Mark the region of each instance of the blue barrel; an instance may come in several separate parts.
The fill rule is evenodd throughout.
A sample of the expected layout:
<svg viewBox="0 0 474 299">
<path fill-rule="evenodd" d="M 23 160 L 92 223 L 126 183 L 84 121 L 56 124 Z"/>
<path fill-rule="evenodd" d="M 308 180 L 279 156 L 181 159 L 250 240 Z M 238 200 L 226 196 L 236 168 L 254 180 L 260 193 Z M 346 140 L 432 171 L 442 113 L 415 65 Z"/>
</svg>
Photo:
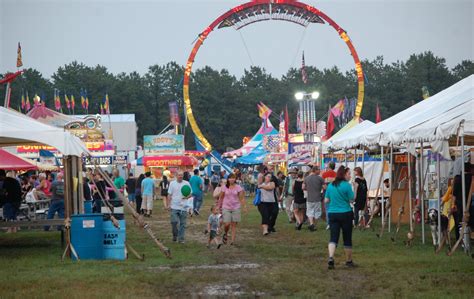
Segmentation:
<svg viewBox="0 0 474 299">
<path fill-rule="evenodd" d="M 92 200 L 84 201 L 84 213 L 87 214 L 91 214 L 92 212 Z"/>
<path fill-rule="evenodd" d="M 103 247 L 103 256 L 105 259 L 120 260 L 126 260 L 126 250 L 125 246 L 126 234 L 126 225 L 125 220 L 118 220 L 120 228 L 116 228 L 110 220 L 104 220 L 103 223 L 102 241 Z"/>
<path fill-rule="evenodd" d="M 71 242 L 80 259 L 103 259 L 103 245 L 102 241 L 103 233 L 103 214 L 79 214 L 71 216 Z M 71 254 L 73 259 L 75 258 L 73 254 Z"/>
</svg>

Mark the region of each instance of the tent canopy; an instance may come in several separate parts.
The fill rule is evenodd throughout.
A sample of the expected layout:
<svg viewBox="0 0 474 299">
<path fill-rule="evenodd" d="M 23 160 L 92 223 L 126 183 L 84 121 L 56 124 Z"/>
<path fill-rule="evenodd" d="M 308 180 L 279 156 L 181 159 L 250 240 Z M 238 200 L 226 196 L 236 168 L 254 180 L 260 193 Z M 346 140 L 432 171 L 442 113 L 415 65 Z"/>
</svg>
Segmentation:
<svg viewBox="0 0 474 299">
<path fill-rule="evenodd" d="M 455 134 L 462 123 L 464 123 L 464 134 L 474 134 L 474 75 L 471 75 L 448 88 L 420 102 L 377 124 L 372 126 L 357 136 L 348 136 L 343 140 L 345 148 L 355 147 L 359 145 L 366 145 L 364 146 L 377 145 L 400 144 L 408 142 L 431 142 L 448 139 Z"/>
<path fill-rule="evenodd" d="M 81 119 L 76 117 L 70 116 L 53 110 L 48 108 L 44 105 L 38 105 L 29 111 L 27 115 L 32 118 L 37 120 L 40 122 L 51 125 L 57 127 L 64 127 L 68 123 L 74 121 L 80 121 Z"/>
<path fill-rule="evenodd" d="M 35 170 L 39 168 L 35 165 L 17 156 L 2 149 L 0 149 L 0 169 L 7 170 Z"/>
<path fill-rule="evenodd" d="M 56 148 L 64 155 L 79 156 L 84 153 L 87 154 L 89 153 L 84 143 L 79 138 L 64 130 L 59 128 L 44 124 L 13 110 L 0 107 L 0 147 L 20 145 L 23 144 L 42 144 L 52 146 Z"/>
<path fill-rule="evenodd" d="M 376 124 L 368 120 L 365 120 L 361 122 L 351 126 L 350 128 L 339 134 L 340 131 L 330 139 L 323 143 L 324 148 L 329 148 L 338 149 L 346 147 L 345 140 L 349 138 L 356 138 L 361 136 L 370 128 Z M 353 120 L 350 122 L 354 122 L 357 120 Z"/>
<path fill-rule="evenodd" d="M 263 146 L 264 137 L 272 135 L 278 135 L 279 133 L 273 126 L 270 120 L 268 118 L 263 121 L 261 126 L 257 132 L 250 141 L 245 144 L 242 148 L 229 152 L 224 153 L 223 156 L 230 157 L 238 156 L 239 158 L 235 160 L 235 163 L 240 164 L 253 165 L 258 164 L 262 164 L 266 155 L 269 153 Z"/>
<path fill-rule="evenodd" d="M 245 144 L 239 149 L 228 152 L 223 153 L 222 156 L 230 158 L 235 157 L 239 157 L 244 156 L 249 154 L 255 150 L 259 151 L 264 150 L 262 145 L 261 149 L 257 149 L 262 143 L 265 135 L 277 135 L 278 131 L 274 128 L 270 120 L 267 118 L 266 120 L 262 121 L 262 125 L 254 136 Z"/>
</svg>

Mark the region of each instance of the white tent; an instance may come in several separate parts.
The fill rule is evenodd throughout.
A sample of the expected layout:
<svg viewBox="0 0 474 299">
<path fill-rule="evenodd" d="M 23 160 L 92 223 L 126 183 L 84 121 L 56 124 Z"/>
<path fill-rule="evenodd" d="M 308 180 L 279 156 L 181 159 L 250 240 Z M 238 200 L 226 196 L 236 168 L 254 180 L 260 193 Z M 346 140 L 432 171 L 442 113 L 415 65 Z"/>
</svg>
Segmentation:
<svg viewBox="0 0 474 299">
<path fill-rule="evenodd" d="M 471 75 L 448 88 L 427 99 L 422 101 L 395 115 L 371 127 L 361 134 L 357 136 L 348 136 L 343 140 L 345 148 L 355 147 L 359 145 L 363 145 L 367 146 L 379 144 L 385 146 L 389 144 L 400 144 L 410 142 L 431 142 L 445 140 L 456 134 L 459 127 L 463 123 L 464 134 L 470 134 L 474 133 L 474 75 Z"/>
<path fill-rule="evenodd" d="M 79 156 L 84 153 L 88 154 L 89 153 L 84 143 L 77 137 L 62 129 L 39 122 L 27 116 L 12 110 L 0 107 L 0 147 L 22 144 L 42 144 L 52 146 L 56 148 L 64 155 Z"/>
<path fill-rule="evenodd" d="M 352 138 L 356 138 L 361 136 L 371 127 L 375 125 L 374 123 L 368 120 L 365 120 L 348 130 L 338 135 L 334 136 L 325 142 L 323 144 L 324 148 L 329 148 L 336 149 L 347 148 L 345 140 Z"/>
</svg>

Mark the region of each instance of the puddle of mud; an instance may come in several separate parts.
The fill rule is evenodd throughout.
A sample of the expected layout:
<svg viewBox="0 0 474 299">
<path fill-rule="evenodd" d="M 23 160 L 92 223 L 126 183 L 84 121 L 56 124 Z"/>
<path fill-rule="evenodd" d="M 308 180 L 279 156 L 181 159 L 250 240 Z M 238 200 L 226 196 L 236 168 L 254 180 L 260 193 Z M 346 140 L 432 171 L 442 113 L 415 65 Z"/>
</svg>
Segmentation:
<svg viewBox="0 0 474 299">
<path fill-rule="evenodd" d="M 238 263 L 236 264 L 226 264 L 204 265 L 189 266 L 175 267 L 166 266 L 152 267 L 148 267 L 147 270 L 154 272 L 158 272 L 162 271 L 171 270 L 185 271 L 194 270 L 228 270 L 251 269 L 255 269 L 260 267 L 260 265 L 255 263 Z"/>
</svg>

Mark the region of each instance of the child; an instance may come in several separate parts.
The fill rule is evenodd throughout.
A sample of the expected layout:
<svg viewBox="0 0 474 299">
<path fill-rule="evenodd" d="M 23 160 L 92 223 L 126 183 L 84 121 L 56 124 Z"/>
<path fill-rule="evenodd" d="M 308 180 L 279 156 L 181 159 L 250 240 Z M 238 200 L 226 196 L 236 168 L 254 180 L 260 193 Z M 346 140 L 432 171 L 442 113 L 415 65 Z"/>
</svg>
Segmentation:
<svg viewBox="0 0 474 299">
<path fill-rule="evenodd" d="M 208 243 L 207 247 L 210 248 L 212 242 L 214 241 L 217 246 L 217 250 L 218 249 L 220 248 L 222 244 L 217 236 L 219 225 L 220 220 L 219 218 L 218 209 L 214 204 L 211 208 L 211 214 L 208 219 L 208 223 L 206 233 L 209 232 L 209 236 Z"/>
</svg>

